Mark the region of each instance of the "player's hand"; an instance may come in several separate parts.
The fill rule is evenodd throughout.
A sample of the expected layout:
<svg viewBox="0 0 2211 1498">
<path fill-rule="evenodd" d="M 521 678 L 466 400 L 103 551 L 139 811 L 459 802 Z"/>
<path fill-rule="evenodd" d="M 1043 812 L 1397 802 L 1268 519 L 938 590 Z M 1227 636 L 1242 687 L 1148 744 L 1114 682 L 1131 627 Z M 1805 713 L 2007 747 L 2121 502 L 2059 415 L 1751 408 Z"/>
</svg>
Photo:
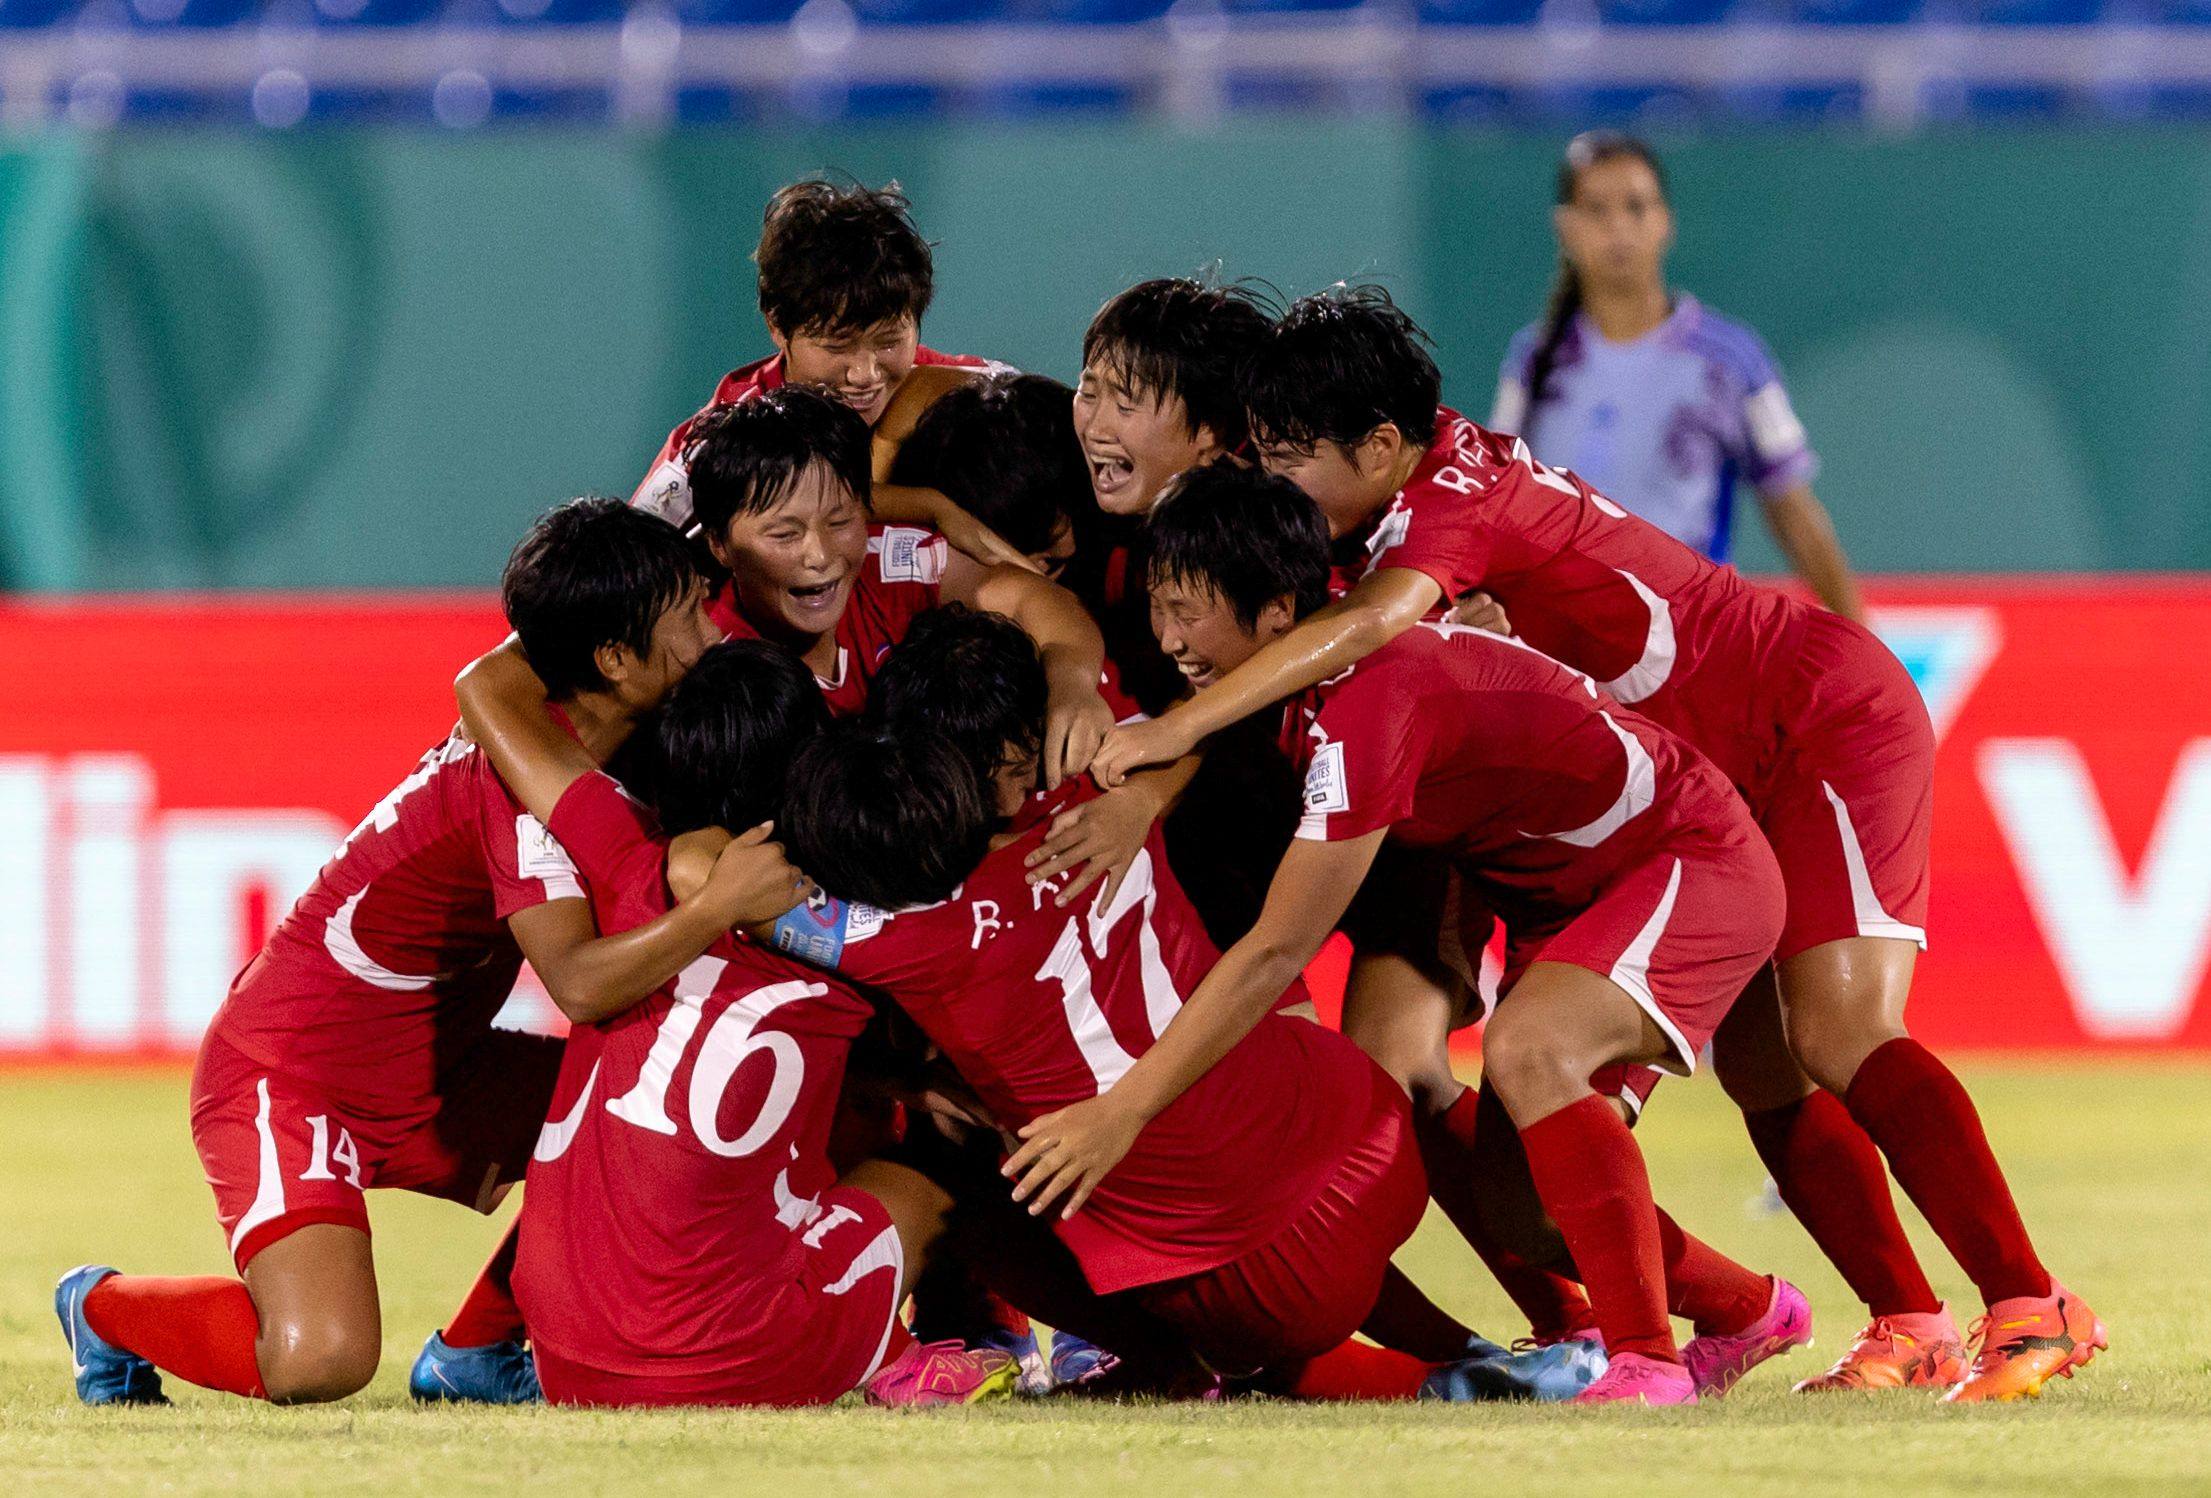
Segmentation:
<svg viewBox="0 0 2211 1498">
<path fill-rule="evenodd" d="M 1095 680 L 1055 682 L 1048 702 L 1043 751 L 1043 765 L 1046 789 L 1056 789 L 1065 779 L 1083 772 L 1114 726 L 1114 714 L 1099 694 Z"/>
<path fill-rule="evenodd" d="M 1061 1221 L 1072 1217 L 1087 1201 L 1097 1186 L 1125 1156 L 1141 1132 L 1142 1121 L 1113 1101 L 1110 1092 L 1034 1120 L 1019 1131 L 1023 1143 L 1002 1168 L 1002 1174 L 1016 1182 L 1011 1194 L 1014 1201 L 1028 1203 L 1031 1216 L 1043 1214 L 1054 1202 L 1064 1197 L 1059 1213 Z"/>
<path fill-rule="evenodd" d="M 1040 576 L 1046 575 L 1043 566 L 958 505 L 947 500 L 936 512 L 937 528 L 951 546 L 984 566 L 1006 565 L 1016 567 Z"/>
<path fill-rule="evenodd" d="M 684 833 L 671 840 L 666 858 L 666 878 L 670 892 L 679 902 L 690 900 L 706 887 L 717 859 L 733 840 L 732 835 L 720 826 L 709 826 Z"/>
<path fill-rule="evenodd" d="M 1109 731 L 1089 766 L 1093 778 L 1107 790 L 1121 786 L 1132 772 L 1146 766 L 1171 763 L 1192 752 L 1196 744 L 1175 724 L 1172 710 L 1161 717 L 1117 725 Z"/>
<path fill-rule="evenodd" d="M 775 920 L 808 898 L 814 890 L 813 882 L 788 862 L 783 845 L 771 840 L 773 824 L 764 822 L 732 840 L 716 859 L 700 897 L 716 914 L 718 925 L 744 927 Z"/>
<path fill-rule="evenodd" d="M 1098 897 L 1109 904 L 1134 858 L 1143 847 L 1160 812 L 1157 798 L 1138 786 L 1126 785 L 1056 816 L 1039 847 L 1025 859 L 1027 881 L 1034 886 L 1081 865 L 1074 879 L 1058 891 L 1054 904 L 1064 909 L 1093 884 L 1105 880 Z"/>
<path fill-rule="evenodd" d="M 1475 591 L 1461 596 L 1444 616 L 1446 622 L 1469 626 L 1504 636 L 1512 636 L 1513 630 L 1505 609 L 1496 599 L 1484 592 Z"/>
</svg>

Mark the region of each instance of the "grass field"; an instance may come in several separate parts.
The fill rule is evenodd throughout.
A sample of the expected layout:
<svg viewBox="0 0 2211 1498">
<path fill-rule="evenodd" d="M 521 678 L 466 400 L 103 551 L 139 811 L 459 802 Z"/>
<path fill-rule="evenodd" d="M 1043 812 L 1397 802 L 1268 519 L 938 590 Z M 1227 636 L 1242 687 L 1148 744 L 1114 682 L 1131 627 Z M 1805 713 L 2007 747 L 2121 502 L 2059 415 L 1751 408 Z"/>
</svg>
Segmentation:
<svg viewBox="0 0 2211 1498">
<path fill-rule="evenodd" d="M 1735 1119 L 1708 1081 L 1666 1085 L 1641 1130 L 1661 1199 L 1686 1223 L 1752 1264 L 1786 1273 L 1808 1290 L 1817 1312 L 1818 1347 L 1759 1373 L 1725 1402 L 1689 1411 L 1343 1406 L 1089 1407 L 1053 1401 L 946 1415 L 898 1416 L 854 1407 L 806 1414 L 584 1414 L 544 1411 L 415 1411 L 404 1397 L 405 1371 L 422 1338 L 452 1305 L 494 1237 L 491 1225 L 450 1206 L 379 1192 L 375 1212 L 387 1335 L 385 1366 L 369 1392 L 339 1407 L 282 1411 L 176 1386 L 174 1410 L 91 1411 L 75 1402 L 50 1300 L 56 1274 L 85 1259 L 151 1272 L 221 1272 L 228 1266 L 185 1127 L 182 1073 L 0 1073 L 0 1474 L 11 1497 L 59 1492 L 577 1492 L 885 1494 L 1232 1491 L 1250 1494 L 1623 1492 L 1665 1494 L 2211 1493 L 2211 1068 L 2147 1064 L 2092 1069 L 2019 1064 L 1968 1069 L 2045 1256 L 2110 1322 L 2115 1346 L 2093 1367 L 2034 1406 L 1958 1411 L 1912 1395 L 1808 1401 L 1786 1387 L 1839 1348 L 1860 1319 L 1840 1283 L 1789 1219 L 1756 1206 L 1763 1177 Z M 1512 1332 L 1504 1301 L 1445 1225 L 1433 1218 L 1401 1260 L 1443 1302 L 1499 1336 Z M 1962 1278 L 1921 1232 L 1938 1289 L 1967 1296 Z"/>
</svg>

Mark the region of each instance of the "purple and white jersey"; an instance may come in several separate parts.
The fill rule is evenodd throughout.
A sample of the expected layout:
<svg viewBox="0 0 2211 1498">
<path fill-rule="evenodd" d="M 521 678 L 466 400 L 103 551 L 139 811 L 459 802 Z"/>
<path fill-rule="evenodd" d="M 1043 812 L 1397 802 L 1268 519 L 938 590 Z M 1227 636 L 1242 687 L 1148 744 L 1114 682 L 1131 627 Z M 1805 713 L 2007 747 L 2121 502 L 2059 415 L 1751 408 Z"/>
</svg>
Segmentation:
<svg viewBox="0 0 2211 1498">
<path fill-rule="evenodd" d="M 1629 343 L 1605 339 L 1585 314 L 1576 315 L 1561 341 L 1549 382 L 1550 396 L 1530 418 L 1526 377 L 1542 328 L 1533 324 L 1516 334 L 1505 357 L 1489 427 L 1522 436 L 1541 463 L 1571 470 L 1604 495 L 1717 561 L 1727 561 L 1734 488 L 1739 478 L 1770 499 L 1811 478 L 1817 463 L 1768 350 L 1755 331 L 1711 311 L 1687 294 L 1678 294 L 1672 312 L 1656 329 Z"/>
</svg>

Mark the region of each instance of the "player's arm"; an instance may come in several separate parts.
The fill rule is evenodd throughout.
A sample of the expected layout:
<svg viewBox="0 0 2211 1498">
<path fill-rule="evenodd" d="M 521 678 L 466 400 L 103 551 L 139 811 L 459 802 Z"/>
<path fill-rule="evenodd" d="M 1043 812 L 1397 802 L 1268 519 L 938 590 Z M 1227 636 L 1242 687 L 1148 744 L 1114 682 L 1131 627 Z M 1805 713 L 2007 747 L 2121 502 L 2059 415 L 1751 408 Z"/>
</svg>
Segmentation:
<svg viewBox="0 0 2211 1498">
<path fill-rule="evenodd" d="M 1114 714 L 1098 692 L 1104 668 L 1104 646 L 1100 630 L 1073 594 L 1037 575 L 1005 567 L 982 567 L 961 556 L 949 559 L 939 592 L 943 599 L 1006 616 L 1023 629 L 1038 648 L 1049 686 L 1043 766 L 1048 788 L 1085 769 L 1114 723 Z"/>
<path fill-rule="evenodd" d="M 1181 759 L 1209 736 L 1270 705 L 1343 672 L 1422 619 L 1443 597 L 1440 585 L 1425 573 L 1411 568 L 1383 567 L 1363 578 L 1342 598 L 1308 616 L 1282 637 L 1269 643 L 1213 686 L 1178 703 L 1154 720 L 1115 727 L 1089 768 L 1102 786 L 1117 786 L 1134 768 Z"/>
<path fill-rule="evenodd" d="M 1340 842 L 1297 839 L 1283 857 L 1255 927 L 1220 959 L 1151 1047 L 1109 1092 L 1036 1120 L 1019 1131 L 1024 1142 L 1002 1169 L 1016 1184 L 1011 1195 L 1038 1214 L 1064 1195 L 1061 1218 L 1071 1217 L 1130 1148 L 1143 1127 L 1177 1099 L 1261 1022 L 1308 964 L 1340 920 L 1387 834 L 1387 828 Z"/>
<path fill-rule="evenodd" d="M 546 712 L 547 690 L 526 659 L 516 638 L 510 636 L 505 643 L 469 664 L 454 682 L 463 726 L 512 793 L 540 822 L 549 822 L 560 799 L 577 779 L 599 768 L 581 744 L 560 729 Z"/>
<path fill-rule="evenodd" d="M 598 1023 L 615 1017 L 653 993 L 699 957 L 725 929 L 708 898 L 679 903 L 659 918 L 625 932 L 603 936 L 598 932 L 587 900 L 564 897 L 518 911 L 508 921 L 519 947 L 559 1011 L 574 1024 Z"/>
<path fill-rule="evenodd" d="M 888 481 L 899 450 L 931 403 L 954 387 L 983 377 L 981 371 L 949 366 L 918 366 L 908 374 L 871 435 L 872 510 L 878 522 L 923 526 L 944 536 L 951 546 L 982 565 L 1007 565 L 1042 574 L 1040 566 L 940 491 L 928 487 L 894 484 Z"/>
<path fill-rule="evenodd" d="M 1800 482 L 1765 500 L 1761 507 L 1768 528 L 1793 570 L 1831 611 L 1862 624 L 1865 613 L 1858 587 L 1828 512 L 1808 484 Z"/>
</svg>

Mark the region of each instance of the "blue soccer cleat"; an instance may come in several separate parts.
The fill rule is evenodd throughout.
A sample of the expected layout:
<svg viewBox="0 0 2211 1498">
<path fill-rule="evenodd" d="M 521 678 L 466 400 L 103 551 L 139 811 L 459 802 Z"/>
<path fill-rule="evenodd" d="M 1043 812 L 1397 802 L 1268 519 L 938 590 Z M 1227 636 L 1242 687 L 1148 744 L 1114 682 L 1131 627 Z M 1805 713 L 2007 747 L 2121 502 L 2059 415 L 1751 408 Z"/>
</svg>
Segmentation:
<svg viewBox="0 0 2211 1498">
<path fill-rule="evenodd" d="M 1548 1346 L 1486 1357 L 1473 1357 L 1438 1368 L 1423 1385 L 1418 1398 L 1458 1402 L 1521 1400 L 1557 1402 L 1573 1399 L 1604 1373 L 1608 1361 L 1602 1348 L 1590 1340 L 1571 1339 Z"/>
<path fill-rule="evenodd" d="M 1052 1387 L 1072 1387 L 1092 1382 L 1118 1366 L 1120 1360 L 1117 1356 L 1070 1332 L 1055 1329 L 1052 1335 L 1049 1354 L 1049 1368 Z"/>
<path fill-rule="evenodd" d="M 1024 1324 L 1018 1327 L 1000 1324 L 988 1328 L 970 1344 L 975 1349 L 1001 1352 L 1012 1358 L 1018 1370 L 1015 1392 L 1025 1395 L 1046 1394 L 1053 1386 L 1053 1374 L 1032 1326 Z"/>
<path fill-rule="evenodd" d="M 159 1374 L 150 1361 L 106 1342 L 93 1331 L 84 1317 L 83 1301 L 92 1288 L 119 1271 L 107 1266 L 83 1265 L 63 1275 L 55 1288 L 55 1310 L 70 1348 L 76 1392 L 85 1405 L 119 1404 L 168 1405 Z"/>
<path fill-rule="evenodd" d="M 409 1377 L 409 1392 L 415 1401 L 427 1404 L 443 1402 L 512 1405 L 542 1402 L 543 1398 L 533 1358 L 520 1342 L 504 1341 L 483 1346 L 458 1348 L 447 1345 L 440 1332 L 433 1332 L 414 1364 Z"/>
</svg>

